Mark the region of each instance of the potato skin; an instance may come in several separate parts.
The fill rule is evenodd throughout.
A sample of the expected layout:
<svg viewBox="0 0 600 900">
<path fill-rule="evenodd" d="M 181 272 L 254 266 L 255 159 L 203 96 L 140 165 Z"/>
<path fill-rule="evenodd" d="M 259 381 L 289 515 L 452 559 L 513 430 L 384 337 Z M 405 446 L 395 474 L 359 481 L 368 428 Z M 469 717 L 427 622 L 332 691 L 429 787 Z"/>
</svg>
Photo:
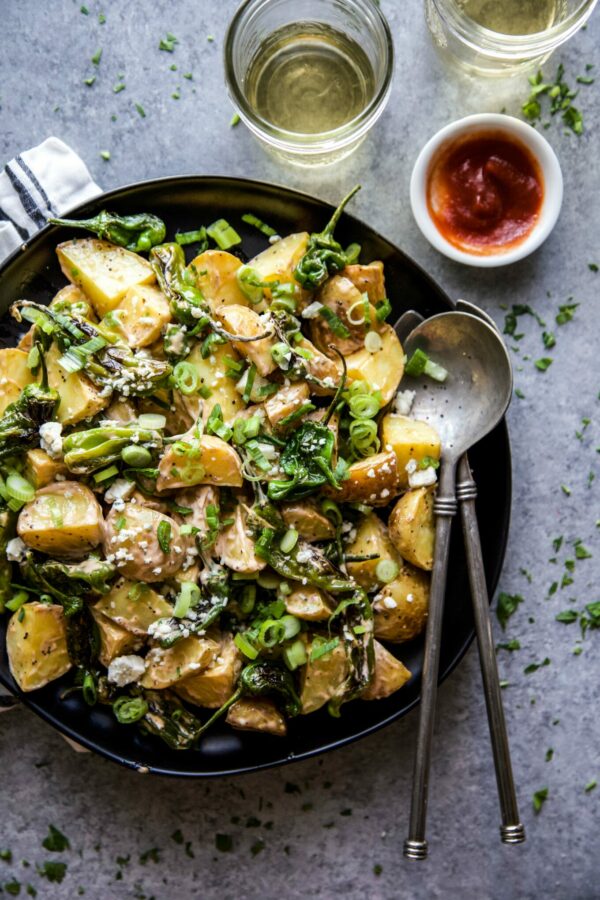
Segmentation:
<svg viewBox="0 0 600 900">
<path fill-rule="evenodd" d="M 163 581 L 171 576 L 181 567 L 184 553 L 178 524 L 171 518 L 155 510 L 137 503 L 126 503 L 124 509 L 111 511 L 105 522 L 103 547 L 106 557 L 112 559 L 120 572 L 128 578 L 148 582 Z M 157 531 L 162 522 L 166 522 L 170 527 L 170 553 L 163 552 L 158 541 Z M 117 526 L 123 519 L 124 523 L 120 529 Z"/>
<path fill-rule="evenodd" d="M 190 264 L 189 269 L 195 274 L 196 282 L 213 311 L 224 305 L 237 305 L 248 306 L 248 300 L 239 287 L 235 274 L 242 264 L 241 260 L 229 252 L 215 249 L 210 249 L 198 255 Z"/>
<path fill-rule="evenodd" d="M 325 318 L 321 314 L 310 320 L 310 340 L 324 353 L 331 355 L 330 345 L 335 346 L 345 356 L 364 348 L 364 341 L 367 331 L 365 324 L 361 321 L 362 307 L 353 311 L 352 318 L 348 318 L 352 305 L 362 303 L 362 293 L 354 285 L 350 279 L 339 274 L 329 278 L 317 293 L 316 300 L 336 315 L 348 332 L 348 337 L 337 336 Z M 372 325 L 376 325 L 375 312 L 369 305 L 369 316 Z M 351 320 L 356 319 L 357 324 Z"/>
<path fill-rule="evenodd" d="M 414 490 L 410 490 L 399 499 L 389 517 L 388 525 L 390 537 L 398 552 L 409 562 L 418 567 L 427 571 L 431 571 L 433 567 L 433 558 L 435 539 L 435 529 L 433 507 L 433 490 L 429 488 L 421 488 Z"/>
<path fill-rule="evenodd" d="M 36 379 L 27 365 L 28 354 L 22 350 L 12 347 L 0 349 L 0 415 L 3 414 L 8 405 L 18 400 L 22 389 Z"/>
<path fill-rule="evenodd" d="M 391 413 L 383 417 L 380 427 L 382 445 L 393 450 L 397 458 L 399 487 L 402 491 L 408 489 L 408 474 L 406 470 L 407 463 L 412 459 L 419 461 L 426 455 L 438 460 L 441 453 L 441 444 L 439 436 L 434 428 L 426 422 Z"/>
<path fill-rule="evenodd" d="M 323 494 L 339 502 L 363 502 L 372 506 L 383 506 L 388 505 L 397 493 L 398 478 L 396 457 L 393 451 L 385 451 L 371 456 L 352 464 L 348 470 L 348 477 L 341 484 L 341 490 L 336 490 L 328 485 L 323 490 Z"/>
<path fill-rule="evenodd" d="M 410 640 L 419 635 L 425 626 L 428 612 L 430 581 L 426 573 L 405 563 L 397 579 L 383 588 L 373 603 L 375 637 L 393 643 L 400 643 Z M 386 598 L 397 604 L 392 608 L 385 607 Z"/>
<path fill-rule="evenodd" d="M 172 607 L 159 593 L 143 583 L 139 588 L 133 581 L 122 579 L 114 585 L 112 589 L 95 604 L 93 611 L 104 616 L 134 635 L 146 636 L 150 625 L 160 618 L 172 616 Z"/>
<path fill-rule="evenodd" d="M 243 483 L 241 461 L 235 450 L 224 441 L 214 435 L 202 434 L 199 454 L 193 458 L 179 452 L 176 444 L 169 445 L 160 462 L 156 489 L 160 491 L 177 488 L 186 488 L 202 484 L 207 484 L 236 487 L 241 487 Z"/>
<path fill-rule="evenodd" d="M 216 555 L 220 558 L 221 564 L 236 572 L 250 574 L 262 571 L 267 564 L 265 560 L 259 558 L 255 555 L 254 542 L 247 532 L 247 517 L 240 503 L 238 503 L 233 513 L 233 522 L 220 533 L 215 546 Z"/>
<path fill-rule="evenodd" d="M 309 542 L 334 539 L 335 535 L 335 527 L 330 519 L 321 512 L 313 501 L 307 499 L 286 504 L 281 507 L 281 514 L 286 525 L 297 530 L 301 538 Z"/>
<path fill-rule="evenodd" d="M 346 360 L 348 377 L 350 382 L 357 380 L 366 382 L 374 390 L 380 390 L 384 405 L 390 403 L 396 393 L 404 371 L 404 352 L 397 336 L 393 328 L 384 323 L 379 331 L 382 342 L 381 349 L 373 353 L 363 347 L 350 355 Z"/>
<path fill-rule="evenodd" d="M 139 640 L 134 634 L 111 619 L 92 606 L 91 613 L 97 625 L 100 639 L 100 650 L 98 658 L 102 665 L 108 667 L 111 661 L 117 657 L 131 653 L 136 649 Z"/>
<path fill-rule="evenodd" d="M 324 591 L 315 586 L 296 584 L 289 595 L 284 598 L 287 613 L 305 621 L 325 621 L 329 619 L 333 611 L 334 607 Z"/>
<path fill-rule="evenodd" d="M 387 528 L 383 522 L 374 512 L 365 516 L 358 525 L 356 536 L 346 547 L 346 554 L 364 555 L 379 554 L 377 559 L 347 563 L 348 574 L 358 582 L 365 590 L 370 591 L 381 586 L 376 574 L 376 569 L 380 561 L 385 560 L 394 561 L 400 568 L 402 560 L 391 540 Z"/>
<path fill-rule="evenodd" d="M 72 667 L 68 653 L 63 612 L 61 606 L 34 602 L 26 604 L 12 615 L 7 627 L 6 638 L 6 646 L 10 670 L 20 689 L 25 692 L 36 690 L 66 673 Z"/>
<path fill-rule="evenodd" d="M 285 736 L 287 732 L 287 727 L 285 718 L 279 711 L 272 700 L 268 698 L 252 698 L 241 698 L 232 705 L 227 713 L 226 722 L 236 729 L 265 732 L 275 736 Z"/>
<path fill-rule="evenodd" d="M 24 506 L 19 516 L 17 527 L 17 533 L 28 546 L 41 552 L 63 557 L 74 558 L 83 556 L 98 545 L 102 541 L 103 525 L 102 510 L 94 495 L 89 489 L 79 482 L 64 481 L 59 483 L 53 483 L 37 491 L 35 498 Z"/>
<path fill-rule="evenodd" d="M 260 319 L 258 314 L 246 306 L 232 304 L 219 307 L 216 314 L 223 325 L 230 333 L 246 337 L 250 337 L 264 333 L 267 329 Z M 250 342 L 232 341 L 233 345 L 239 354 L 245 357 L 254 364 L 259 375 L 266 377 L 276 369 L 277 365 L 271 354 L 271 349 L 276 343 L 271 336 Z"/>
<path fill-rule="evenodd" d="M 371 682 L 361 695 L 362 700 L 374 700 L 386 698 L 402 687 L 411 678 L 411 672 L 380 643 L 375 640 L 374 644 L 375 666 L 373 678 Z"/>
<path fill-rule="evenodd" d="M 230 633 L 222 633 L 220 637 L 220 646 L 216 658 L 200 674 L 192 675 L 179 681 L 175 686 L 176 693 L 186 701 L 205 708 L 216 709 L 222 706 L 233 694 L 242 665 L 242 659 Z"/>
<path fill-rule="evenodd" d="M 361 294 L 367 292 L 370 304 L 375 304 L 386 297 L 384 273 L 384 264 L 380 261 L 374 261 L 366 265 L 364 264 L 352 264 L 345 267 L 340 274 L 351 281 Z"/>
<path fill-rule="evenodd" d="M 219 644 L 208 636 L 201 637 L 191 635 L 180 640 L 168 649 L 164 650 L 157 648 L 151 649 L 146 658 L 146 670 L 140 682 L 142 687 L 157 690 L 165 689 L 185 678 L 206 668 L 217 656 L 219 649 Z"/>
<path fill-rule="evenodd" d="M 334 697 L 339 687 L 343 684 L 348 672 L 348 662 L 346 652 L 341 642 L 330 652 L 313 661 L 310 657 L 312 642 L 307 647 L 308 661 L 301 669 L 301 687 L 300 691 L 301 713 L 306 714 L 313 712 L 323 706 Z"/>
</svg>

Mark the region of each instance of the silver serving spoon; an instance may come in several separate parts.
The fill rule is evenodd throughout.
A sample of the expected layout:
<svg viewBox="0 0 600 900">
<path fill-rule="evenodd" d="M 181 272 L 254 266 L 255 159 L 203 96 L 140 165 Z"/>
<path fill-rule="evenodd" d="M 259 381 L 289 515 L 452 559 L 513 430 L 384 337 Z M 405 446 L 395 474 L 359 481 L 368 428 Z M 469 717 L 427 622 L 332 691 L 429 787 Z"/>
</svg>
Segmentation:
<svg viewBox="0 0 600 900">
<path fill-rule="evenodd" d="M 501 812 L 502 822 L 500 829 L 501 838 L 504 843 L 519 843 L 525 841 L 525 832 L 519 816 L 506 728 L 495 652 L 492 638 L 490 612 L 475 505 L 477 490 L 471 474 L 467 452 L 459 460 L 456 493 L 460 504 L 463 529 L 480 660 Z M 423 316 L 414 310 L 408 310 L 399 318 L 394 327 L 400 339 L 404 343 L 411 331 L 424 321 Z M 494 320 L 485 312 L 475 305 L 460 298 L 456 303 L 457 310 L 475 315 L 497 330 Z"/>
<path fill-rule="evenodd" d="M 489 611 L 474 504 L 476 491 L 465 454 L 468 449 L 492 430 L 505 413 L 512 393 L 512 370 L 505 346 L 494 328 L 474 315 L 462 311 L 437 315 L 417 326 L 404 343 L 408 357 L 418 347 L 450 372 L 443 384 L 423 377 L 418 384 L 412 415 L 435 426 L 443 442 L 438 494 L 434 506 L 436 517 L 436 543 L 424 656 L 419 727 L 415 760 L 409 836 L 404 846 L 405 857 L 420 859 L 427 857 L 425 829 L 432 738 L 437 690 L 441 628 L 447 569 L 451 519 L 456 512 L 455 484 L 457 463 L 461 466 L 461 498 L 468 514 L 463 516 L 477 631 L 480 642 L 486 699 L 494 695 L 494 672 L 496 685 L 498 680 L 489 620 Z M 523 828 L 519 821 L 499 691 L 497 686 L 497 702 L 488 707 L 497 770 L 503 816 L 502 839 L 512 843 L 524 840 Z M 412 311 L 402 317 L 402 332 L 422 318 Z M 494 736 L 504 731 L 505 754 L 497 756 Z"/>
</svg>

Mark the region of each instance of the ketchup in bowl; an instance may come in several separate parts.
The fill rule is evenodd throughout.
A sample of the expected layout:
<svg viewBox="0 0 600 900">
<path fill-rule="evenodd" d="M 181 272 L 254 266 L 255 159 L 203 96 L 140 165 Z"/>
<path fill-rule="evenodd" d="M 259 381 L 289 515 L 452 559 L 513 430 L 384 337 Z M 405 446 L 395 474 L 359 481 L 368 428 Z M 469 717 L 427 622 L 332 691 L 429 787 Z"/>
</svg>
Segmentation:
<svg viewBox="0 0 600 900">
<path fill-rule="evenodd" d="M 521 141 L 506 132 L 489 131 L 463 135 L 442 146 L 432 161 L 427 178 L 427 203 L 430 215 L 441 235 L 454 246 L 466 252 L 478 255 L 495 254 L 512 248 L 521 243 L 530 233 L 538 220 L 543 200 L 544 190 L 543 176 L 535 157 Z"/>
</svg>

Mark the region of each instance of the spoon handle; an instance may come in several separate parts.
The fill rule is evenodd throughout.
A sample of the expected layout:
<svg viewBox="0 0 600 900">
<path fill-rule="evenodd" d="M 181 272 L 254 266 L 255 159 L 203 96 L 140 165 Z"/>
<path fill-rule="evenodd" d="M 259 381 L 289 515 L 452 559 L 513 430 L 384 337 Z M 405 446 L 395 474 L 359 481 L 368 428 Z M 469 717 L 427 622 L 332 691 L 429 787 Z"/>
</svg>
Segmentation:
<svg viewBox="0 0 600 900">
<path fill-rule="evenodd" d="M 414 762 L 409 833 L 404 843 L 404 856 L 411 859 L 426 859 L 428 852 L 428 845 L 425 837 L 429 776 L 437 693 L 440 645 L 452 518 L 458 510 L 455 495 L 455 462 L 444 461 L 442 456 L 438 492 L 434 504 L 436 524 L 434 557 L 425 643 L 418 731 Z"/>
<path fill-rule="evenodd" d="M 475 504 L 477 493 L 466 452 L 459 463 L 456 493 L 461 507 L 461 515 L 480 661 L 500 806 L 502 822 L 500 832 L 502 842 L 511 844 L 523 842 L 525 838 L 524 826 L 520 821 L 498 674 L 497 664 L 492 635 L 489 604 Z"/>
</svg>

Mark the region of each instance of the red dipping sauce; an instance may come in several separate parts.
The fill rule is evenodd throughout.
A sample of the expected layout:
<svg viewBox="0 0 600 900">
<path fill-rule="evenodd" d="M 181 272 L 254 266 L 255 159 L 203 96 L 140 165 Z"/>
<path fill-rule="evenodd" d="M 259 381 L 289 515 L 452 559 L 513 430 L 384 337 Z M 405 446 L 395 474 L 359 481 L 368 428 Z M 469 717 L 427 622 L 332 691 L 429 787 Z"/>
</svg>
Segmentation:
<svg viewBox="0 0 600 900">
<path fill-rule="evenodd" d="M 437 228 L 444 238 L 457 248 L 476 255 L 489 255 L 510 249 L 521 243 L 531 232 L 539 218 L 544 192 L 543 178 L 539 164 L 527 147 L 512 135 L 499 131 L 464 135 L 442 147 L 432 161 L 427 178 L 427 201 L 429 212 Z"/>
</svg>

